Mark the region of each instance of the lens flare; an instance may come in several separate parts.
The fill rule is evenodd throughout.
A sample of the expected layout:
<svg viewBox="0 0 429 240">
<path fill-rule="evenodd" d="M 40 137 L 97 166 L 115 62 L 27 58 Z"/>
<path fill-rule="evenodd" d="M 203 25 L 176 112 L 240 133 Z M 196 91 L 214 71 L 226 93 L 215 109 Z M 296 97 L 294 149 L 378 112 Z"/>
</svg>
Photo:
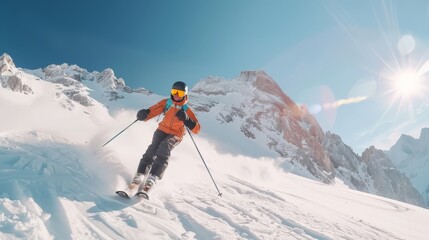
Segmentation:
<svg viewBox="0 0 429 240">
<path fill-rule="evenodd" d="M 343 105 L 349 104 L 362 102 L 363 101 L 367 99 L 369 97 L 363 96 L 359 96 L 361 97 L 356 97 L 344 99 L 341 99 L 334 102 L 329 103 L 325 103 L 323 106 L 324 109 L 328 109 L 337 108 Z"/>
<path fill-rule="evenodd" d="M 360 96 L 358 97 L 349 98 L 345 99 L 341 99 L 333 102 L 324 103 L 323 105 L 315 104 L 311 106 L 310 105 L 309 112 L 312 114 L 317 114 L 323 110 L 325 110 L 334 109 L 344 105 L 350 104 L 357 103 L 364 101 L 368 99 L 368 97 L 364 96 Z"/>
</svg>

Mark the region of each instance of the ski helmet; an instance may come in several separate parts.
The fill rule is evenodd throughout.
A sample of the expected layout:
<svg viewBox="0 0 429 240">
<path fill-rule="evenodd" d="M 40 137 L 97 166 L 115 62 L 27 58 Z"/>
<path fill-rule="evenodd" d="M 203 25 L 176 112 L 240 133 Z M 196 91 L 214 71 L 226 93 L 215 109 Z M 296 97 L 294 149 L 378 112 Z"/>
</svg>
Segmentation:
<svg viewBox="0 0 429 240">
<path fill-rule="evenodd" d="M 186 83 L 185 83 L 181 81 L 178 81 L 174 83 L 172 87 L 172 89 L 179 90 L 184 92 L 184 95 L 187 95 L 188 91 L 188 87 L 187 87 Z"/>
</svg>

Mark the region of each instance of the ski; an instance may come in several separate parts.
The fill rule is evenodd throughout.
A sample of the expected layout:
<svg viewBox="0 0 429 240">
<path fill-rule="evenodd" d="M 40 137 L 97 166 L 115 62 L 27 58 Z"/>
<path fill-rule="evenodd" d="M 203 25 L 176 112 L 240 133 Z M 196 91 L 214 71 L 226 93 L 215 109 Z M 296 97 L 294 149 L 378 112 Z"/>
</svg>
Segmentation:
<svg viewBox="0 0 429 240">
<path fill-rule="evenodd" d="M 149 198 L 148 194 L 142 191 L 140 191 L 136 193 L 136 197 L 137 196 L 144 199 L 149 200 Z"/>
<path fill-rule="evenodd" d="M 144 199 L 149 200 L 148 192 L 149 192 L 155 183 L 156 179 L 156 178 L 151 176 L 150 178 L 145 178 L 140 184 L 140 185 L 135 183 L 131 183 L 129 187 L 128 187 L 124 190 L 119 190 L 115 193 L 122 197 L 130 199 L 134 196 L 138 196 L 140 198 Z"/>
<path fill-rule="evenodd" d="M 148 192 L 150 189 L 151 188 L 146 185 L 146 180 L 145 183 L 141 185 L 140 186 L 136 194 L 134 195 L 144 199 L 149 200 Z"/>
<path fill-rule="evenodd" d="M 117 193 L 115 194 L 117 194 L 122 197 L 130 199 L 131 198 L 126 191 L 119 190 L 115 192 Z"/>
<path fill-rule="evenodd" d="M 137 197 L 149 200 L 148 191 L 144 188 L 144 184 L 142 184 L 136 191 L 136 186 L 130 189 L 131 188 L 127 188 L 124 190 L 119 190 L 115 193 L 124 198 L 130 199 L 134 196 L 139 196 Z"/>
<path fill-rule="evenodd" d="M 116 195 L 117 194 L 122 197 L 127 198 L 131 198 L 136 194 L 138 185 L 137 185 L 133 183 L 131 185 L 124 190 L 120 190 L 116 191 Z"/>
</svg>

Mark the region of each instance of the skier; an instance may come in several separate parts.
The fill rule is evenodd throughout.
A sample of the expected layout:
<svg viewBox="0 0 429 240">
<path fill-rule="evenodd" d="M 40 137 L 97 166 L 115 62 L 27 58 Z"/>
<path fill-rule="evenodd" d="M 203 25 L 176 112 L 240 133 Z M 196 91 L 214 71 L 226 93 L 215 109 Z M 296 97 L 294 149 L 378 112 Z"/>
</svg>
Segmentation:
<svg viewBox="0 0 429 240">
<path fill-rule="evenodd" d="M 161 180 L 168 165 L 168 161 L 172 150 L 176 146 L 181 142 L 186 131 L 185 127 L 189 128 L 193 133 L 197 134 L 200 129 L 200 125 L 194 113 L 187 105 L 188 99 L 188 88 L 184 82 L 178 81 L 173 84 L 171 91 L 170 99 L 164 99 L 149 108 L 138 111 L 137 115 L 137 119 L 141 121 L 146 121 L 159 115 L 164 113 L 164 118 L 159 124 L 153 135 L 152 142 L 149 146 L 141 159 L 136 173 L 129 187 L 130 192 L 135 192 L 142 182 L 145 176 L 147 177 L 146 181 L 139 189 L 138 195 L 147 198 L 149 190 L 156 184 L 157 180 Z"/>
</svg>

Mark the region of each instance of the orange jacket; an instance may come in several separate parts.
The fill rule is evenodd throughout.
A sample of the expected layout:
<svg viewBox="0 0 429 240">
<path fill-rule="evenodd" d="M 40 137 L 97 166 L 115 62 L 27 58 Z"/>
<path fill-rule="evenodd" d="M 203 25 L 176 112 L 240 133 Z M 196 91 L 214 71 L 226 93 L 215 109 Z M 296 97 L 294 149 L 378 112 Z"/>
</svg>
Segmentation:
<svg viewBox="0 0 429 240">
<path fill-rule="evenodd" d="M 186 95 L 183 100 L 179 102 L 172 101 L 173 103 L 169 109 L 165 113 L 163 120 L 158 124 L 158 129 L 166 133 L 176 135 L 174 136 L 183 137 L 186 131 L 185 129 L 184 122 L 179 120 L 175 115 L 178 111 L 182 109 L 182 106 L 186 104 L 189 98 Z M 159 115 L 162 114 L 166 106 L 167 99 L 164 99 L 149 108 L 150 112 L 145 120 L 146 121 Z M 191 119 L 197 124 L 191 131 L 196 134 L 198 134 L 200 130 L 200 125 L 195 115 L 192 110 L 188 106 L 186 113 L 190 119 Z"/>
</svg>

